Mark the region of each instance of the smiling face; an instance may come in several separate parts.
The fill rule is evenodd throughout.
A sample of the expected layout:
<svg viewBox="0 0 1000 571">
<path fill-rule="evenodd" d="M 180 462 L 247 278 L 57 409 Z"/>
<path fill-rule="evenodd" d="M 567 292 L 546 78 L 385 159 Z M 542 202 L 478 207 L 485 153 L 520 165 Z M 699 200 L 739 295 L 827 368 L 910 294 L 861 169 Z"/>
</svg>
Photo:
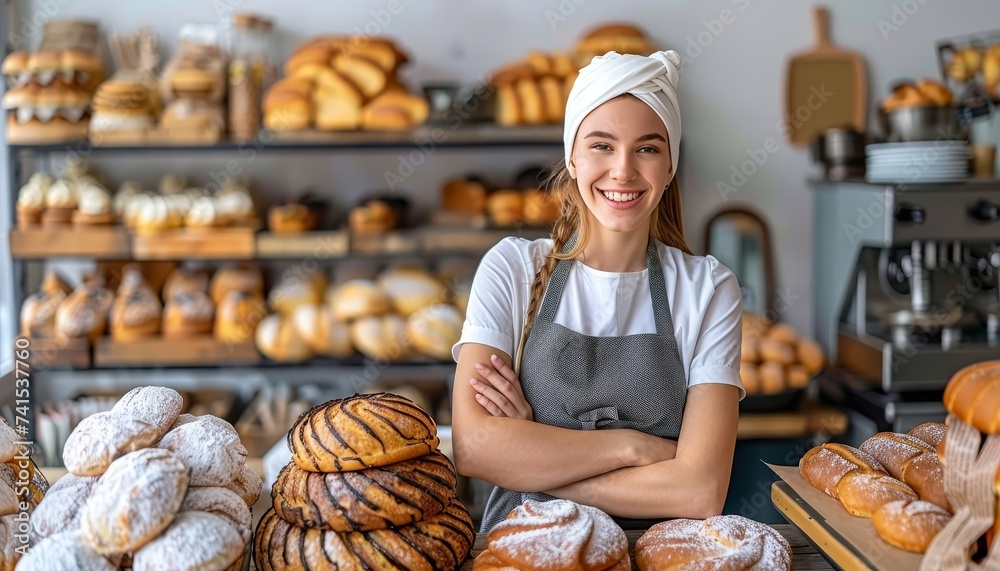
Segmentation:
<svg viewBox="0 0 1000 571">
<path fill-rule="evenodd" d="M 649 231 L 650 215 L 657 206 L 672 175 L 672 168 L 666 128 L 659 116 L 646 104 L 634 97 L 626 95 L 615 98 L 600 105 L 583 120 L 577 134 L 568 170 L 577 181 L 578 188 L 590 214 L 600 225 L 593 230 L 600 232 L 602 227 L 613 232 Z"/>
</svg>

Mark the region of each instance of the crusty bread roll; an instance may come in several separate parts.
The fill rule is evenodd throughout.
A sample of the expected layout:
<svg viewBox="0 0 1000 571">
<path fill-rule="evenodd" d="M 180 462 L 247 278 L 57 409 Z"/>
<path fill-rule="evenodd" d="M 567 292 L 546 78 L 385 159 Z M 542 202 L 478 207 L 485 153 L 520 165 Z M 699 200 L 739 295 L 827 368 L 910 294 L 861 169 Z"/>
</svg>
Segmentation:
<svg viewBox="0 0 1000 571">
<path fill-rule="evenodd" d="M 266 511 L 257 528 L 254 539 L 254 560 L 259 571 L 306 571 L 336 569 L 344 571 L 360 571 L 368 569 L 424 569 L 438 571 L 455 571 L 469 555 L 476 534 L 471 518 L 463 504 L 455 499 L 441 512 L 419 522 L 397 528 L 343 534 L 335 532 L 295 527 L 276 515 L 272 509 Z"/>
<path fill-rule="evenodd" d="M 704 520 L 676 519 L 655 524 L 636 541 L 635 548 L 636 563 L 640 571 L 656 571 L 670 569 L 714 569 L 786 571 L 792 569 L 792 549 L 784 537 L 770 526 L 737 515 L 712 516 Z"/>
<path fill-rule="evenodd" d="M 340 53 L 334 56 L 330 62 L 333 68 L 357 86 L 365 97 L 370 99 L 383 91 L 387 83 L 387 73 L 376 63 L 360 54 Z"/>
<path fill-rule="evenodd" d="M 523 122 L 529 124 L 539 124 L 544 123 L 546 117 L 543 97 L 542 92 L 537 81 L 532 78 L 525 78 L 517 81 L 514 85 L 514 89 L 520 103 Z"/>
<path fill-rule="evenodd" d="M 354 354 L 354 347 L 351 341 L 349 327 L 347 323 L 337 319 L 331 307 L 327 304 L 308 304 L 297 307 L 291 317 L 292 322 L 298 334 L 317 355 L 345 358 Z"/>
<path fill-rule="evenodd" d="M 391 394 L 357 395 L 319 405 L 300 417 L 289 433 L 288 438 L 295 464 L 303 470 L 315 472 L 340 472 L 387 465 L 428 454 L 434 450 L 439 442 L 434 422 L 426 412 L 407 399 Z"/>
<path fill-rule="evenodd" d="M 945 527 L 952 517 L 949 512 L 930 502 L 902 500 L 887 503 L 875 512 L 871 520 L 876 531 L 883 540 L 899 548 L 918 553 L 924 553 L 936 535 Z"/>
<path fill-rule="evenodd" d="M 520 190 L 496 190 L 488 196 L 487 203 L 487 208 L 491 219 L 496 226 L 511 226 L 523 221 L 523 215 L 524 195 Z"/>
<path fill-rule="evenodd" d="M 94 550 L 103 555 L 114 555 L 136 550 L 158 536 L 169 526 L 180 506 L 188 486 L 187 467 L 169 450 L 147 448 L 126 455 L 113 462 L 94 488 L 81 516 L 81 531 L 84 539 Z"/>
<path fill-rule="evenodd" d="M 253 341 L 257 327 L 268 313 L 266 305 L 263 299 L 257 295 L 236 290 L 227 292 L 217 308 L 214 335 L 219 341 L 236 344 Z"/>
<path fill-rule="evenodd" d="M 211 280 L 210 292 L 214 305 L 220 306 L 225 296 L 231 291 L 238 291 L 254 295 L 260 298 L 264 298 L 264 287 L 263 278 L 258 267 L 248 265 L 230 266 L 222 268 L 216 271 Z"/>
<path fill-rule="evenodd" d="M 206 270 L 193 268 L 186 266 L 182 266 L 175 269 L 167 276 L 162 289 L 162 300 L 166 303 L 176 295 L 193 291 L 199 291 L 207 293 L 210 281 L 209 274 Z"/>
<path fill-rule="evenodd" d="M 272 287 L 268 295 L 268 301 L 274 311 L 286 315 L 291 315 L 298 306 L 309 304 L 317 304 L 322 302 L 324 297 L 327 286 L 326 278 L 322 271 L 315 271 L 302 274 L 287 272 L 281 280 Z"/>
<path fill-rule="evenodd" d="M 885 504 L 893 501 L 906 500 L 917 500 L 918 496 L 908 485 L 891 476 L 874 472 L 854 471 L 845 475 L 837 486 L 837 492 L 841 503 L 850 514 L 857 517 L 870 518 Z"/>
<path fill-rule="evenodd" d="M 405 119 L 402 125 L 403 130 L 425 122 L 429 113 L 429 107 L 426 99 L 400 91 L 387 91 L 377 96 L 365 106 L 362 112 L 362 125 L 368 129 L 377 129 L 382 128 L 394 130 L 401 126 L 391 119 L 398 111 Z M 384 122 L 383 118 L 391 118 Z"/>
<path fill-rule="evenodd" d="M 368 280 L 359 280 L 348 280 L 332 291 L 330 302 L 336 317 L 343 321 L 350 321 L 358 318 L 383 314 L 391 310 L 391 302 L 375 282 Z"/>
<path fill-rule="evenodd" d="M 158 297 L 147 287 L 143 286 L 124 292 L 120 291 L 111 308 L 110 319 L 110 328 L 112 337 L 117 341 L 125 342 L 157 335 L 160 331 L 162 312 L 162 306 Z"/>
<path fill-rule="evenodd" d="M 785 391 L 788 387 L 787 375 L 784 367 L 779 363 L 772 361 L 766 361 L 758 367 L 761 385 L 761 392 L 764 394 L 776 394 Z"/>
<path fill-rule="evenodd" d="M 188 468 L 189 482 L 191 486 L 226 486 L 233 482 L 240 472 L 245 463 L 248 452 L 242 444 L 238 433 L 229 423 L 212 415 L 198 416 L 194 421 L 172 428 L 157 444 L 158 448 L 169 450 Z"/>
<path fill-rule="evenodd" d="M 412 314 L 407 321 L 406 328 L 411 347 L 422 354 L 435 359 L 446 361 L 452 358 L 452 348 L 460 339 L 464 322 L 464 318 L 455 306 L 448 304 L 435 304 L 424 308 Z"/>
<path fill-rule="evenodd" d="M 184 338 L 192 336 L 211 335 L 214 327 L 215 319 L 215 309 L 208 294 L 200 290 L 193 290 L 181 293 L 176 293 L 167 301 L 163 311 L 163 336 L 167 338 Z"/>
<path fill-rule="evenodd" d="M 898 500 L 918 500 L 917 494 L 905 484 L 889 475 L 878 461 L 865 452 L 842 444 L 824 444 L 807 452 L 800 462 L 800 470 L 805 480 L 818 489 L 839 500 L 848 512 L 855 516 L 869 518 L 880 508 L 887 503 Z"/>
<path fill-rule="evenodd" d="M 910 430 L 907 434 L 922 441 L 935 448 L 943 441 L 948 428 L 944 423 L 928 422 L 919 425 Z"/>
<path fill-rule="evenodd" d="M 233 482 L 225 486 L 230 490 L 237 494 L 245 503 L 248 507 L 254 505 L 258 499 L 263 489 L 263 480 L 249 465 L 245 464 Z"/>
<path fill-rule="evenodd" d="M 766 333 L 766 338 L 792 346 L 796 345 L 799 339 L 799 335 L 793 327 L 784 323 L 776 323 Z"/>
<path fill-rule="evenodd" d="M 395 311 L 405 317 L 410 316 L 420 309 L 447 301 L 448 291 L 444 284 L 436 277 L 428 272 L 419 269 L 401 268 L 382 273 L 377 280 L 378 285 L 389 299 Z"/>
<path fill-rule="evenodd" d="M 50 487 L 45 496 L 31 515 L 31 543 L 35 544 L 48 537 L 65 532 L 79 532 L 83 508 L 99 478 L 95 477 L 83 477 L 67 474 L 60 478 Z"/>
<path fill-rule="evenodd" d="M 802 364 L 806 369 L 810 376 L 817 374 L 822 370 L 825 363 L 825 357 L 822 349 L 819 344 L 812 340 L 801 338 L 796 345 L 796 355 L 798 362 Z"/>
<path fill-rule="evenodd" d="M 114 571 L 119 568 L 94 550 L 85 542 L 80 534 L 75 532 L 65 532 L 50 536 L 34 546 L 20 561 L 8 559 L 3 569 L 12 570 L 15 562 L 19 571 L 47 571 L 77 569 L 91 571 Z"/>
<path fill-rule="evenodd" d="M 889 474 L 905 483 L 918 493 L 920 499 L 937 505 L 950 512 L 951 507 L 945 492 L 944 483 L 944 471 L 935 448 L 920 440 L 908 435 L 882 431 L 862 443 L 860 449 L 879 461 Z"/>
<path fill-rule="evenodd" d="M 480 214 L 485 213 L 487 192 L 485 187 L 479 182 L 461 179 L 447 182 L 441 189 L 441 203 L 444 210 L 474 214 Z"/>
<path fill-rule="evenodd" d="M 182 569 L 224 569 L 240 557 L 246 545 L 245 541 L 235 529 L 220 516 L 200 511 L 190 511 L 178 514 L 162 534 L 151 541 L 133 555 L 132 571 L 163 571 L 165 562 L 170 562 L 171 568 Z"/>
<path fill-rule="evenodd" d="M 624 532 L 610 516 L 598 509 L 560 499 L 544 502 L 529 500 L 514 509 L 500 522 L 489 531 L 485 561 L 475 560 L 474 569 L 580 569 L 588 571 L 598 571 L 613 568 L 623 560 L 628 560 L 628 541 Z M 490 559 L 498 560 L 504 567 L 491 564 Z M 552 549 L 552 545 L 558 545 L 559 549 Z"/>
<path fill-rule="evenodd" d="M 108 289 L 94 285 L 82 284 L 60 303 L 56 311 L 55 326 L 56 335 L 68 338 L 87 338 L 92 342 L 97 340 L 105 331 L 109 311 L 114 300 L 114 296 Z"/>
<path fill-rule="evenodd" d="M 293 363 L 302 362 L 314 357 L 310 347 L 300 335 L 290 317 L 275 313 L 264 318 L 257 327 L 255 337 L 257 349 L 266 357 L 275 361 Z"/>
<path fill-rule="evenodd" d="M 944 391 L 943 401 L 948 411 L 967 424 L 974 427 L 984 434 L 1000 434 L 1000 360 L 977 363 L 964 368 L 957 372 L 950 380 Z"/>
<path fill-rule="evenodd" d="M 796 358 L 795 353 L 791 346 L 783 342 L 768 338 L 760 340 L 758 346 L 761 358 L 766 361 L 770 361 L 784 365 L 788 365 L 794 363 Z"/>
<path fill-rule="evenodd" d="M 284 520 L 299 527 L 329 530 L 341 532 L 364 531 L 402 526 L 423 520 L 443 510 L 455 498 L 456 470 L 446 456 L 436 452 L 425 455 L 388 466 L 369 468 L 361 471 L 330 473 L 306 472 L 291 461 L 280 473 L 272 491 L 274 512 Z"/>
<path fill-rule="evenodd" d="M 201 512 L 210 513 L 220 517 L 232 526 L 242 536 L 244 545 L 249 541 L 252 534 L 252 517 L 251 510 L 237 494 L 228 489 L 220 487 L 192 487 L 187 491 L 178 513 L 189 512 Z"/>
<path fill-rule="evenodd" d="M 496 91 L 496 101 L 495 120 L 499 125 L 509 126 L 521 124 L 523 116 L 522 107 L 517 93 L 513 84 L 504 83 L 497 86 Z"/>
<path fill-rule="evenodd" d="M 56 312 L 59 306 L 66 298 L 66 294 L 60 293 L 51 293 L 44 291 L 39 291 L 28 296 L 22 304 L 20 316 L 21 334 L 33 338 L 54 337 Z"/>
<path fill-rule="evenodd" d="M 353 321 L 350 326 L 350 334 L 352 342 L 356 349 L 365 356 L 378 361 L 403 361 L 412 355 L 409 336 L 406 331 L 406 322 L 400 315 L 391 313 L 379 316 L 366 317 Z"/>
<path fill-rule="evenodd" d="M 748 335 L 743 335 L 741 342 L 741 360 L 745 362 L 754 363 L 758 363 L 762 360 L 759 351 L 759 339 L 760 338 Z"/>
</svg>

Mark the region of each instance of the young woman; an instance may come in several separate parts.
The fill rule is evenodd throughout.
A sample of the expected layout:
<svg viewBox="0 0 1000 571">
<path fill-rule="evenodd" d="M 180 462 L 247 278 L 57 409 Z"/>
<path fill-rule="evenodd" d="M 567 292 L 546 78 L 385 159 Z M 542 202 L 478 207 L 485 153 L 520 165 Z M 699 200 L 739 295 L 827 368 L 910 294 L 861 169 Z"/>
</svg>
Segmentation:
<svg viewBox="0 0 1000 571">
<path fill-rule="evenodd" d="M 485 255 L 476 274 L 461 339 L 452 351 L 458 361 L 453 398 L 454 448 L 458 472 L 496 484 L 484 514 L 483 531 L 489 530 L 525 499 L 563 498 L 594 506 L 619 518 L 624 527 L 643 527 L 649 520 L 676 517 L 704 518 L 722 512 L 735 445 L 740 385 L 741 295 L 735 276 L 712 257 L 692 256 L 683 236 L 680 194 L 675 177 L 681 128 L 677 94 L 681 58 L 672 50 L 647 57 L 607 53 L 583 68 L 568 98 L 564 134 L 565 166 L 550 186 L 562 205 L 550 240 L 504 239 Z"/>
</svg>

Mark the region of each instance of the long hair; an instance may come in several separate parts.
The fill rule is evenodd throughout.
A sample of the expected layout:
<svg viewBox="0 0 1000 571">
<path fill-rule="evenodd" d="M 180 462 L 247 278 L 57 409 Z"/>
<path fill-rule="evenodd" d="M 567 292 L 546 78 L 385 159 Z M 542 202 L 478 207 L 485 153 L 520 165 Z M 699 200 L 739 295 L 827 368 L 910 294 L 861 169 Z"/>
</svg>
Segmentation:
<svg viewBox="0 0 1000 571">
<path fill-rule="evenodd" d="M 547 178 L 546 189 L 560 205 L 560 211 L 551 231 L 553 246 L 544 263 L 535 276 L 530 289 L 530 296 L 524 325 L 514 359 L 514 370 L 519 376 L 522 355 L 527 338 L 537 313 L 545 290 L 558 261 L 564 259 L 575 259 L 581 255 L 588 243 L 591 232 L 587 210 L 576 181 L 563 163 Z M 681 250 L 689 254 L 693 253 L 684 238 L 681 197 L 676 173 L 651 214 L 650 227 L 650 238 Z M 563 255 L 562 250 L 575 231 L 579 231 L 577 241 L 570 251 Z"/>
</svg>

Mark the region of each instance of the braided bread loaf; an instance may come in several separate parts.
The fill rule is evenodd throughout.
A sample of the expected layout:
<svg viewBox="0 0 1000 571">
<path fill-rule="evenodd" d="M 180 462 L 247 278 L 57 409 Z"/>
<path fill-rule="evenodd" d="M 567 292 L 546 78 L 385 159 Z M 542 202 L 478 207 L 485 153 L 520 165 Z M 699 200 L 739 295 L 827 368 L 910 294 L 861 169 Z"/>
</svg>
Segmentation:
<svg viewBox="0 0 1000 571">
<path fill-rule="evenodd" d="M 892 476 L 902 481 L 918 493 L 921 500 L 935 504 L 950 512 L 951 507 L 944 490 L 944 471 L 935 448 L 925 442 L 908 435 L 889 432 L 882 432 L 871 437 L 862 444 L 860 449 L 879 461 Z"/>
<path fill-rule="evenodd" d="M 346 533 L 299 528 L 285 521 L 271 509 L 265 513 L 257 529 L 254 539 L 254 558 L 258 571 L 307 571 L 323 569 L 337 569 L 341 571 L 356 571 L 402 569 L 414 571 L 452 571 L 460 566 L 470 552 L 475 536 L 472 520 L 463 504 L 454 498 L 447 509 L 422 521 L 398 528 Z"/>
<path fill-rule="evenodd" d="M 546 569 L 571 571 L 601 571 L 620 568 L 629 570 L 628 542 L 624 531 L 605 513 L 595 508 L 565 500 L 542 502 L 528 500 L 510 512 L 506 518 L 489 531 L 487 548 L 475 560 L 473 570 L 478 571 L 500 571 L 506 569 Z"/>
<path fill-rule="evenodd" d="M 321 529 L 341 532 L 364 531 L 400 526 L 420 521 L 445 509 L 455 496 L 456 477 L 454 467 L 444 454 L 434 453 L 386 467 L 376 467 L 354 472 L 317 473 L 305 471 L 291 462 L 282 470 L 272 490 L 273 505 L 276 514 L 286 521 L 300 527 Z"/>
<path fill-rule="evenodd" d="M 335 472 L 360 470 L 375 466 L 384 466 L 428 454 L 436 448 L 439 442 L 434 422 L 426 412 L 407 399 L 391 394 L 382 393 L 374 395 L 357 395 L 317 406 L 300 417 L 288 434 L 289 447 L 293 450 L 293 460 L 302 470 L 314 472 Z"/>
<path fill-rule="evenodd" d="M 806 481 L 842 503 L 849 513 L 858 517 L 870 518 L 877 509 L 890 501 L 918 499 L 916 493 L 902 482 L 890 476 L 879 462 L 865 452 L 846 445 L 827 443 L 809 450 L 800 461 L 800 472 Z"/>
<path fill-rule="evenodd" d="M 790 570 L 792 561 L 791 547 L 781 534 L 769 526 L 740 516 L 728 515 L 710 517 L 705 520 L 677 519 L 659 523 L 653 526 L 636 541 L 635 548 L 636 563 L 641 571 L 654 571 L 670 569 L 710 569 L 718 571 L 771 571 Z"/>
</svg>

